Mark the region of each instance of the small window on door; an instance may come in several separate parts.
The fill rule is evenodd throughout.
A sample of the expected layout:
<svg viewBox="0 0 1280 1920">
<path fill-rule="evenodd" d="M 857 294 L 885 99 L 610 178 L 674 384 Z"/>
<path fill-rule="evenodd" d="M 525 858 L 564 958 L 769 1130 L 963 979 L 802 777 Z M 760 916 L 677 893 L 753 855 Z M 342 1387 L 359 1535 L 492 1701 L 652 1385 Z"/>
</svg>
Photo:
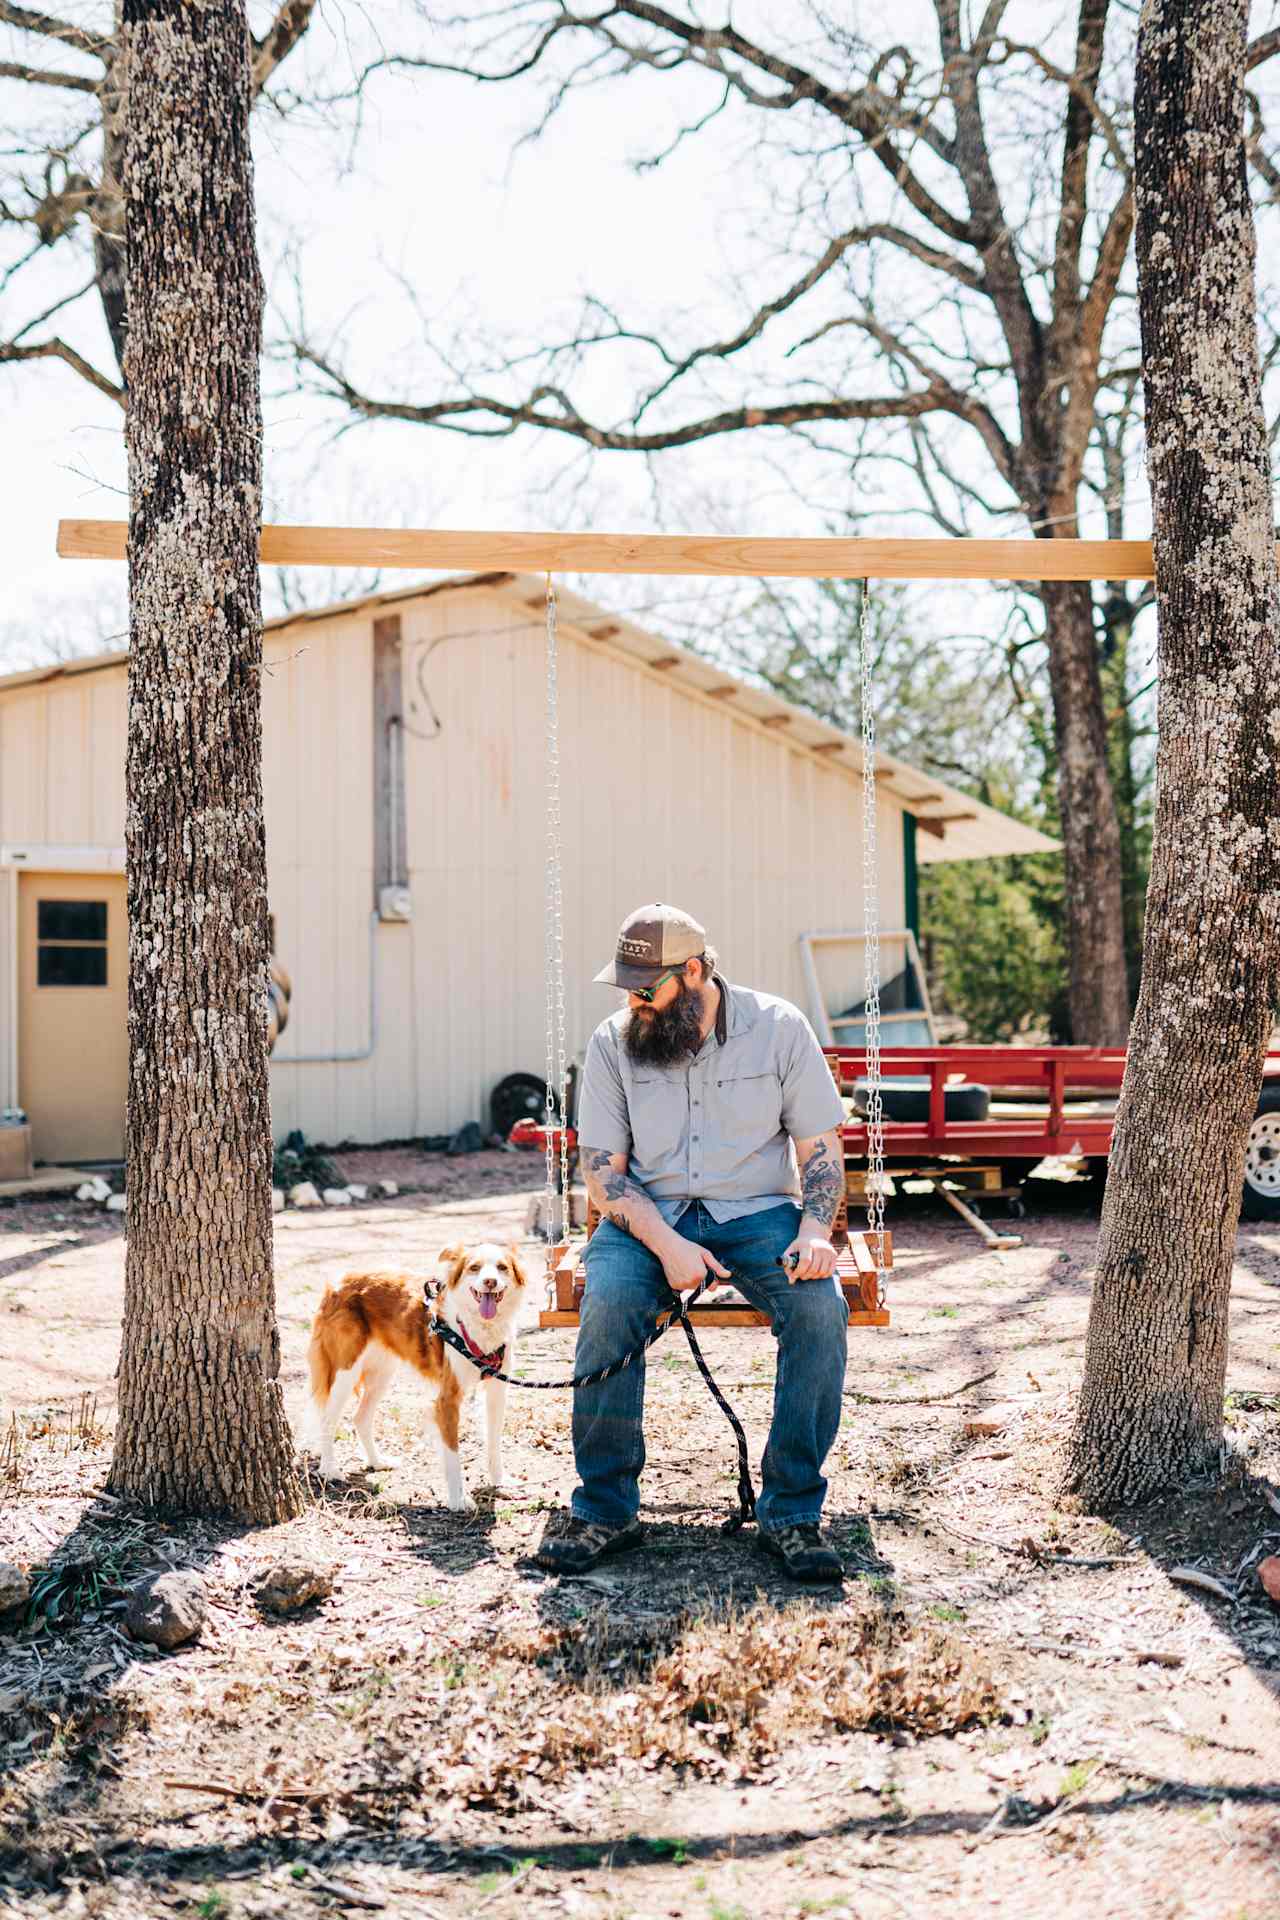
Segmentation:
<svg viewBox="0 0 1280 1920">
<path fill-rule="evenodd" d="M 39 900 L 37 920 L 37 987 L 104 987 L 108 984 L 107 963 L 107 903 L 103 901 L 71 900 Z"/>
</svg>

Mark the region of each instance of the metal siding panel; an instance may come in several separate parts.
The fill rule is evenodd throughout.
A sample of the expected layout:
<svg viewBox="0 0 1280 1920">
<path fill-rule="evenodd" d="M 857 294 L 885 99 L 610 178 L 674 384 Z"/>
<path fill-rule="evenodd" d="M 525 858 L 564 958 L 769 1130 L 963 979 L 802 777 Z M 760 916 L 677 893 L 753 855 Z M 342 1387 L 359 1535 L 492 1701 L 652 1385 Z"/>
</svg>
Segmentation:
<svg viewBox="0 0 1280 1920">
<path fill-rule="evenodd" d="M 57 845 L 81 845 L 89 839 L 88 818 L 88 702 L 84 685 L 73 682 L 57 685 L 48 701 L 47 818 L 49 843 Z"/>
<path fill-rule="evenodd" d="M 4 756 L 0 759 L 0 803 L 3 809 L 2 838 L 9 842 L 47 843 L 47 748 L 46 741 L 48 694 L 43 688 L 34 692 L 8 696 L 5 703 L 7 719 Z"/>
<path fill-rule="evenodd" d="M 16 900 L 16 880 L 10 872 L 0 871 L 0 1105 L 7 1105 L 16 1099 L 16 1073 L 14 1017 L 16 1002 L 16 982 L 14 976 L 17 953 L 17 933 L 12 910 Z M 0 757 L 5 749 L 3 717 L 0 713 Z"/>
<path fill-rule="evenodd" d="M 300 895 L 301 879 L 295 864 L 274 864 L 271 824 L 269 820 L 267 835 L 269 906 L 275 920 L 276 953 L 292 980 L 294 990 L 289 1024 L 278 1045 L 282 1055 L 303 1051 L 300 1030 L 304 988 L 300 985 L 298 961 L 301 951 Z M 305 1125 L 302 1113 L 305 1076 L 317 1069 L 304 1067 L 291 1068 L 272 1059 L 270 1071 L 273 1138 L 278 1142 L 297 1127 Z"/>
<path fill-rule="evenodd" d="M 125 838 L 126 796 L 125 784 L 127 715 L 127 675 L 123 672 L 89 675 L 87 685 L 90 707 L 89 753 L 91 766 L 89 785 L 90 818 L 87 838 L 96 844 L 122 846 Z"/>
<path fill-rule="evenodd" d="M 447 1066 L 446 1041 L 450 1004 L 447 994 L 448 927 L 443 908 L 445 893 L 444 850 L 447 838 L 447 804 L 448 704 L 442 692 L 445 647 L 438 647 L 427 661 L 424 654 L 441 639 L 445 615 L 438 599 L 404 611 L 403 628 L 406 710 L 406 814 L 409 876 L 415 914 L 411 941 L 409 990 L 413 998 L 416 1038 L 413 1096 L 416 1132 L 439 1133 L 445 1131 L 447 1108 Z M 441 720 L 442 731 L 436 735 L 423 695 L 424 685 Z"/>
</svg>

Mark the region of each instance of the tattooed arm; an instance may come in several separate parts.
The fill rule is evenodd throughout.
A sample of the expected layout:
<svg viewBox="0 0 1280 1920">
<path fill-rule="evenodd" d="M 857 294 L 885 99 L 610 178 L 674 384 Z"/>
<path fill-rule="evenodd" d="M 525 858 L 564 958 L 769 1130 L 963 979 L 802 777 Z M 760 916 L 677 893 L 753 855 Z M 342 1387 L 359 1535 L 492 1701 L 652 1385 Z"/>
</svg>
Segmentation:
<svg viewBox="0 0 1280 1920">
<path fill-rule="evenodd" d="M 644 1188 L 627 1174 L 628 1154 L 584 1147 L 580 1154 L 588 1194 L 602 1216 L 640 1240 L 661 1261 L 669 1284 L 678 1290 L 694 1287 L 709 1269 L 727 1279 L 730 1274 L 706 1250 L 679 1235 L 666 1221 Z"/>
<path fill-rule="evenodd" d="M 794 1267 L 788 1269 L 793 1280 L 824 1278 L 835 1272 L 836 1254 L 829 1236 L 845 1191 L 843 1140 L 837 1128 L 818 1136 L 794 1142 L 800 1172 L 802 1217 L 795 1239 L 784 1255 L 784 1260 L 793 1252 L 800 1255 Z"/>
</svg>

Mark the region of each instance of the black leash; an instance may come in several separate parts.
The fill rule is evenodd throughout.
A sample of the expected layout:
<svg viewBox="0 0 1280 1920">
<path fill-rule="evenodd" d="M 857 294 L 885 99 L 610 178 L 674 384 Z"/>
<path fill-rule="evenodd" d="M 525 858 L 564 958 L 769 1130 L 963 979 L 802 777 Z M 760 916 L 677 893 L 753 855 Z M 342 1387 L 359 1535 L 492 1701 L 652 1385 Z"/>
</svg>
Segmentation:
<svg viewBox="0 0 1280 1920">
<path fill-rule="evenodd" d="M 560 1390 L 599 1385 L 620 1374 L 677 1323 L 683 1327 L 694 1361 L 703 1379 L 734 1431 L 738 1455 L 738 1511 L 724 1523 L 723 1532 L 734 1533 L 755 1517 L 755 1494 L 750 1473 L 746 1437 L 739 1419 L 712 1376 L 688 1316 L 689 1308 L 713 1285 L 722 1284 L 722 1277 L 708 1273 L 695 1289 L 674 1296 L 676 1303 L 636 1347 L 603 1368 L 558 1380 L 528 1380 L 509 1375 L 500 1369 L 505 1347 L 491 1361 L 472 1352 L 460 1335 L 439 1317 L 428 1297 L 428 1330 L 469 1361 L 486 1378 L 493 1378 L 508 1384 L 538 1390 Z"/>
</svg>

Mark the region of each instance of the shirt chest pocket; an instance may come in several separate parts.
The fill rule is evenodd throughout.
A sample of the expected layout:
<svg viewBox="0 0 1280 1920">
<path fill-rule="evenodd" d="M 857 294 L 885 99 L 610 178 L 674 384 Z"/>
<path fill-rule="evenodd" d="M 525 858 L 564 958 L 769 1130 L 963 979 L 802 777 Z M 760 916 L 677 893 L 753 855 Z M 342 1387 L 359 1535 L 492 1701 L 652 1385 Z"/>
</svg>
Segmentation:
<svg viewBox="0 0 1280 1920">
<path fill-rule="evenodd" d="M 761 1145 L 774 1137 L 781 1129 L 781 1085 L 774 1072 L 743 1073 L 720 1077 L 715 1081 L 715 1096 L 722 1130 L 726 1138 L 743 1145 Z"/>
<path fill-rule="evenodd" d="M 634 1075 L 629 1092 L 629 1117 L 635 1154 L 640 1163 L 652 1164 L 672 1154 L 678 1147 L 686 1127 L 688 1111 L 687 1083 L 656 1075 Z"/>
</svg>

